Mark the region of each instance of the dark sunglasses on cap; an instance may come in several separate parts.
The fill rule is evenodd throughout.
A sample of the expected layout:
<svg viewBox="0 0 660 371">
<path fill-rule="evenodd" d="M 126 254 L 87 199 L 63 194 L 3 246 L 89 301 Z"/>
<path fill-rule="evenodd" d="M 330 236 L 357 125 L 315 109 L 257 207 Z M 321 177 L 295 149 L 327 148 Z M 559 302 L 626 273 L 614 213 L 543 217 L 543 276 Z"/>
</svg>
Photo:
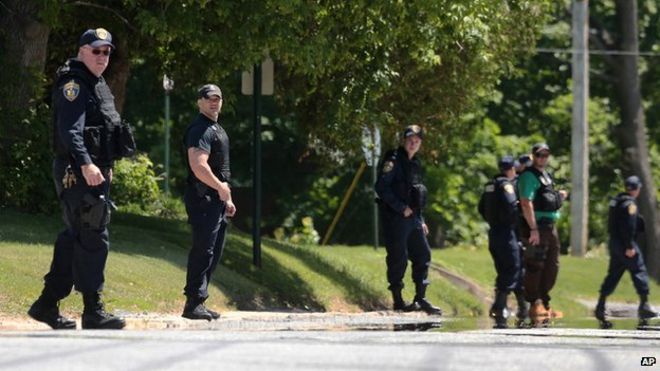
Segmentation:
<svg viewBox="0 0 660 371">
<path fill-rule="evenodd" d="M 91 51 L 94 55 L 98 55 L 103 54 L 104 56 L 108 56 L 111 54 L 111 50 L 92 49 Z"/>
</svg>

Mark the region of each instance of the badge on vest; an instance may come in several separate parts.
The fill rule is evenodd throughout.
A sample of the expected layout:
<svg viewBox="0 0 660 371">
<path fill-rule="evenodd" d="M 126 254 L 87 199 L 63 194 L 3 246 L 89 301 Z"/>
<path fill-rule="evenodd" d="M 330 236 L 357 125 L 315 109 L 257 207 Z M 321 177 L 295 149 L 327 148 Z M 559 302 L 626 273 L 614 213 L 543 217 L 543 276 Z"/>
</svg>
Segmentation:
<svg viewBox="0 0 660 371">
<path fill-rule="evenodd" d="M 70 81 L 63 86 L 63 94 L 66 99 L 71 102 L 72 102 L 78 97 L 80 90 L 80 86 L 73 80 Z"/>
<path fill-rule="evenodd" d="M 549 178 L 544 175 L 540 177 L 540 182 L 545 186 L 547 186 L 551 184 L 552 182 Z"/>
<path fill-rule="evenodd" d="M 391 161 L 386 161 L 383 167 L 383 173 L 387 173 L 391 171 L 393 169 L 394 165 L 395 164 Z"/>
<path fill-rule="evenodd" d="M 631 215 L 635 215 L 637 211 L 637 206 L 633 203 L 632 203 L 628 206 L 627 210 L 630 216 Z"/>
</svg>

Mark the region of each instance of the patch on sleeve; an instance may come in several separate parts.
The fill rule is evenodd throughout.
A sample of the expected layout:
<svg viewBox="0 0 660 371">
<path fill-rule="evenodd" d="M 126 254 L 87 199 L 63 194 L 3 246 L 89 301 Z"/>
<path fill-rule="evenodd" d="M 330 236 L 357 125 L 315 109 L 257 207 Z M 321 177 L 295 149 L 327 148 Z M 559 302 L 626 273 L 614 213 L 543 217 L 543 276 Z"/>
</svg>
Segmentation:
<svg viewBox="0 0 660 371">
<path fill-rule="evenodd" d="M 72 80 L 67 83 L 63 85 L 63 94 L 66 99 L 71 102 L 73 102 L 78 96 L 80 92 L 80 86 L 73 80 Z"/>
<path fill-rule="evenodd" d="M 515 192 L 514 189 L 513 185 L 509 183 L 508 183 L 504 185 L 504 191 L 509 194 L 513 194 Z"/>
<path fill-rule="evenodd" d="M 383 168 L 383 173 L 387 173 L 393 170 L 394 166 L 394 165 L 393 161 L 388 161 L 384 163 Z"/>
<path fill-rule="evenodd" d="M 637 212 L 637 208 L 636 204 L 632 203 L 628 206 L 627 210 L 630 216 L 631 215 L 635 215 Z"/>
</svg>

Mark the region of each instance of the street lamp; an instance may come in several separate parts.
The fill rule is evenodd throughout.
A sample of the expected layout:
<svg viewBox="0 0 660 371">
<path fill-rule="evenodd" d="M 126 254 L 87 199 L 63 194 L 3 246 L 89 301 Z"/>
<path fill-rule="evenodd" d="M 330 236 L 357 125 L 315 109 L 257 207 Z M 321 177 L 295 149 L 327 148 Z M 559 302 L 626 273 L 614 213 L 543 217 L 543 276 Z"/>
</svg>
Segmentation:
<svg viewBox="0 0 660 371">
<path fill-rule="evenodd" d="M 164 177 L 164 187 L 166 194 L 170 193 L 169 185 L 170 163 L 170 129 L 169 125 L 170 115 L 170 99 L 169 92 L 173 89 L 174 85 L 174 81 L 165 74 L 163 76 L 163 88 L 165 91 L 165 120 L 164 124 L 165 138 L 164 142 L 165 152 L 164 164 L 165 168 Z"/>
</svg>

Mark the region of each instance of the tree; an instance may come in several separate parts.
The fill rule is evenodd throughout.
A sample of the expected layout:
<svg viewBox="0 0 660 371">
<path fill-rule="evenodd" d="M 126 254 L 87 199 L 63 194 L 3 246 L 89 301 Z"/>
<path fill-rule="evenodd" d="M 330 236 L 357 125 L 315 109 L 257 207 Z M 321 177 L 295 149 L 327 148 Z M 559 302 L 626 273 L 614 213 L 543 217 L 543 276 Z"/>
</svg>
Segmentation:
<svg viewBox="0 0 660 371">
<path fill-rule="evenodd" d="M 660 281 L 660 221 L 656 193 L 656 189 L 651 169 L 645 127 L 644 111 L 642 103 L 641 88 L 638 69 L 638 55 L 639 50 L 638 35 L 638 13 L 636 0 L 616 0 L 616 17 L 618 36 L 617 46 L 621 50 L 630 54 L 620 55 L 613 61 L 612 68 L 620 111 L 621 122 L 618 130 L 621 148 L 627 166 L 626 173 L 639 175 L 644 185 L 639 197 L 640 212 L 644 216 L 646 223 L 646 242 L 647 262 L 651 275 Z"/>
</svg>

